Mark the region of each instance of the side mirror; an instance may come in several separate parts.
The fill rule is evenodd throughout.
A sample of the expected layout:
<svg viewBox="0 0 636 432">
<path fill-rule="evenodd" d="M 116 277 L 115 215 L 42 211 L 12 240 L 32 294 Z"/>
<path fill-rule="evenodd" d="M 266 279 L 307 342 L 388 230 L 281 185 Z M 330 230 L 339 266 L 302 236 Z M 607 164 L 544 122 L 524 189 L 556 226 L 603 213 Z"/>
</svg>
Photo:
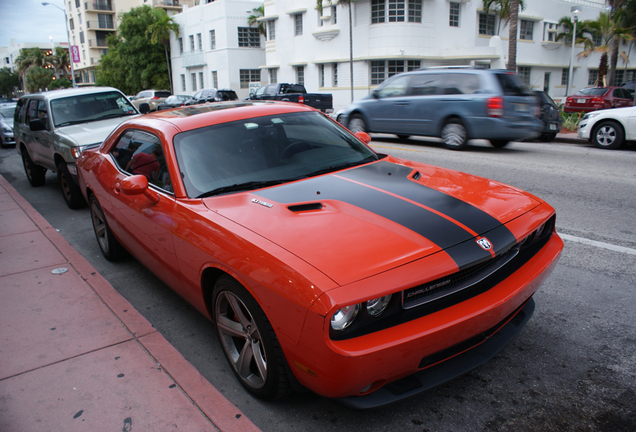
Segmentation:
<svg viewBox="0 0 636 432">
<path fill-rule="evenodd" d="M 39 131 L 46 130 L 47 128 L 47 124 L 45 120 L 41 119 L 34 119 L 29 122 L 29 126 L 32 132 L 33 131 Z"/>
<path fill-rule="evenodd" d="M 373 90 L 371 94 L 374 98 L 378 99 L 380 98 L 379 93 L 380 92 L 376 89 L 374 90 Z"/>
<path fill-rule="evenodd" d="M 139 106 L 139 110 L 142 114 L 146 114 L 150 112 L 150 107 L 148 103 L 141 103 Z"/>
<path fill-rule="evenodd" d="M 360 139 L 364 144 L 368 144 L 371 140 L 371 136 L 367 133 L 363 131 L 359 131 L 354 134 L 358 139 Z"/>
<path fill-rule="evenodd" d="M 154 204 L 159 203 L 159 195 L 155 192 L 149 188 L 148 179 L 143 175 L 135 175 L 123 179 L 120 186 L 122 194 L 130 196 L 140 195 L 143 194 Z"/>
</svg>

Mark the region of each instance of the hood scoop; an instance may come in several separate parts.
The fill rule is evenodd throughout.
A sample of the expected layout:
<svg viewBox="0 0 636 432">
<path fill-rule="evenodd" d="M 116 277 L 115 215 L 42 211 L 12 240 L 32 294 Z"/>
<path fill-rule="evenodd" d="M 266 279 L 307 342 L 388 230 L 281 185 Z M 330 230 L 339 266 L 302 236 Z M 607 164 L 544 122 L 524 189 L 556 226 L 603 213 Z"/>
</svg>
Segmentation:
<svg viewBox="0 0 636 432">
<path fill-rule="evenodd" d="M 321 210 L 323 208 L 323 204 L 319 202 L 315 202 L 313 203 L 308 203 L 295 205 L 291 205 L 287 207 L 289 210 L 295 213 L 299 213 L 309 211 Z"/>
</svg>

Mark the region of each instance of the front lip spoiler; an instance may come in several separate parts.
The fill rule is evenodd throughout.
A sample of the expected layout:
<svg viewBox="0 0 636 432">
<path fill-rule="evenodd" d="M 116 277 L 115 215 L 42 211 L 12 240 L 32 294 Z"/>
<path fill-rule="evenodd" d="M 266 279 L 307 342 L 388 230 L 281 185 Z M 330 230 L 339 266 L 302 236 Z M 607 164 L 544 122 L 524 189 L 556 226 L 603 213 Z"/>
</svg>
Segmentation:
<svg viewBox="0 0 636 432">
<path fill-rule="evenodd" d="M 532 316 L 535 308 L 534 300 L 530 298 L 512 317 L 508 317 L 501 328 L 481 343 L 457 355 L 395 382 L 386 385 L 374 392 L 361 396 L 350 396 L 333 399 L 337 402 L 347 407 L 355 409 L 370 409 L 388 405 L 413 396 L 452 380 L 470 371 L 486 362 L 508 343 L 522 329 Z"/>
</svg>

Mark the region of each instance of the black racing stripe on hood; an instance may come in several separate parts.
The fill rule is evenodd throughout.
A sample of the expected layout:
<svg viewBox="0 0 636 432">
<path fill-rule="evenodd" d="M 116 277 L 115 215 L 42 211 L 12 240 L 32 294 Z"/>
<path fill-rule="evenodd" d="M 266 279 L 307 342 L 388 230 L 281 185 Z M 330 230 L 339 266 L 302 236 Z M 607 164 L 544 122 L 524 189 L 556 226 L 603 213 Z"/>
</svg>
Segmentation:
<svg viewBox="0 0 636 432">
<path fill-rule="evenodd" d="M 334 200 L 348 203 L 378 215 L 403 226 L 426 238 L 448 252 L 458 265 L 462 267 L 475 260 L 487 259 L 491 257 L 490 253 L 478 246 L 470 233 L 451 221 L 430 211 L 399 198 L 380 191 L 333 176 L 326 175 L 258 191 L 254 193 L 267 200 L 285 204 L 301 202 L 308 202 L 320 200 Z M 450 250 L 449 247 L 464 243 L 462 247 Z"/>
<path fill-rule="evenodd" d="M 476 207 L 459 199 L 408 179 L 408 176 L 415 170 L 404 166 L 384 161 L 374 164 L 370 164 L 337 174 L 339 175 L 390 192 L 426 206 L 450 217 L 479 234 L 484 233 L 502 225 L 497 219 Z"/>
</svg>

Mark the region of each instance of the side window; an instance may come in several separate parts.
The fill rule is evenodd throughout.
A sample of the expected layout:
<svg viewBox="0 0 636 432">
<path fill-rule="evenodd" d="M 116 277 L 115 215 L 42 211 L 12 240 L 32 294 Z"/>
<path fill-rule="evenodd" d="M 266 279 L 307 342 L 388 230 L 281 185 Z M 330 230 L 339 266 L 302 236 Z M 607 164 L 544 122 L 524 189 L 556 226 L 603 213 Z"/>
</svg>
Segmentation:
<svg viewBox="0 0 636 432">
<path fill-rule="evenodd" d="M 478 75 L 473 74 L 462 74 L 457 73 L 453 74 L 446 75 L 444 94 L 473 94 L 479 92 L 480 87 Z"/>
<path fill-rule="evenodd" d="M 42 100 L 41 99 L 38 103 L 38 118 L 44 121 L 48 126 L 48 109 L 46 101 Z"/>
<path fill-rule="evenodd" d="M 264 93 L 267 95 L 275 95 L 276 93 L 277 85 L 268 85 L 265 90 Z"/>
<path fill-rule="evenodd" d="M 31 120 L 33 120 L 37 118 L 37 109 L 38 101 L 36 100 L 30 100 L 28 106 L 27 110 L 27 114 L 25 123 L 28 125 L 29 124 Z"/>
<path fill-rule="evenodd" d="M 110 152 L 112 156 L 121 169 L 124 170 L 131 159 L 133 154 L 135 150 L 130 144 L 133 136 L 133 131 L 128 131 L 120 138 L 116 146 Z"/>
<path fill-rule="evenodd" d="M 404 75 L 391 80 L 390 80 L 384 85 L 378 89 L 377 94 L 380 98 L 393 97 L 400 97 L 405 95 L 406 93 L 411 76 L 409 75 Z"/>
<path fill-rule="evenodd" d="M 28 104 L 28 100 L 22 99 L 21 98 L 18 102 L 17 107 L 15 111 L 14 118 L 14 122 L 16 126 L 20 123 L 21 123 L 24 118 L 25 111 Z"/>
<path fill-rule="evenodd" d="M 145 175 L 149 183 L 153 184 L 169 192 L 173 193 L 171 178 L 166 166 L 161 144 L 161 140 L 156 135 L 141 131 L 135 131 L 132 137 L 130 145 L 135 148 L 132 157 L 127 166 L 127 171 L 135 175 Z"/>
<path fill-rule="evenodd" d="M 410 94 L 414 96 L 421 96 L 441 94 L 441 75 L 437 74 L 414 74 L 411 84 Z"/>
</svg>

